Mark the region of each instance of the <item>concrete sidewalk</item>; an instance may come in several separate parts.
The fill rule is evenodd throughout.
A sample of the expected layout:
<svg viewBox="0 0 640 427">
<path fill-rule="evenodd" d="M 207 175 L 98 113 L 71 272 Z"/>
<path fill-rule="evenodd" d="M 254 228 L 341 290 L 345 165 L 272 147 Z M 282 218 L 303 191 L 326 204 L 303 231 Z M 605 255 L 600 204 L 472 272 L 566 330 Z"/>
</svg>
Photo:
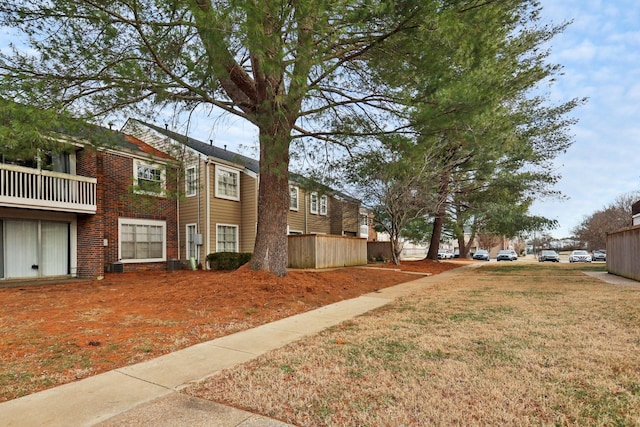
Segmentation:
<svg viewBox="0 0 640 427">
<path fill-rule="evenodd" d="M 267 427 L 286 426 L 286 424 L 250 413 L 181 394 L 178 392 L 189 383 L 212 375 L 219 371 L 250 360 L 262 354 L 382 306 L 397 298 L 408 295 L 442 280 L 450 278 L 481 264 L 471 264 L 436 276 L 426 277 L 347 300 L 197 345 L 141 363 L 125 367 L 0 404 L 0 426 L 103 426 L 220 426 Z"/>
</svg>

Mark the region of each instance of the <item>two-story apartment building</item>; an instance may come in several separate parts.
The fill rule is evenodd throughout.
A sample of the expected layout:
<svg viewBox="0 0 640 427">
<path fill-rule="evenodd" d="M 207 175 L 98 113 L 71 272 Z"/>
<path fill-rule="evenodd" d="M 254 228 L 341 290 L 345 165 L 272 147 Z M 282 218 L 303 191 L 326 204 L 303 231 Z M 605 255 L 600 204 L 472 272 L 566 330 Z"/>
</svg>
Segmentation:
<svg viewBox="0 0 640 427">
<path fill-rule="evenodd" d="M 69 149 L 59 154 L 42 153 L 39 159 L 18 160 L 2 157 L 0 164 L 0 280 L 63 277 L 97 277 L 103 275 L 106 268 L 117 263 L 127 271 L 141 269 L 165 269 L 168 259 L 177 257 L 177 201 L 167 196 L 173 184 L 167 181 L 167 167 L 172 160 L 169 156 L 134 138 L 96 127 L 94 132 L 108 134 L 109 145 L 100 146 L 69 136 L 59 135 L 68 145 Z"/>
<path fill-rule="evenodd" d="M 209 253 L 225 251 L 240 252 L 252 252 L 256 236 L 259 174 L 259 163 L 255 159 L 179 134 L 168 129 L 130 118 L 121 131 L 133 135 L 159 150 L 170 154 L 184 163 L 184 175 L 181 187 L 184 193 L 179 202 L 179 234 L 180 244 L 179 255 L 181 259 L 194 259 L 201 264 Z M 311 183 L 299 176 L 293 174 L 290 178 L 290 208 L 288 216 L 289 234 L 330 234 L 354 236 L 361 236 L 360 217 L 360 201 L 342 193 Z"/>
</svg>

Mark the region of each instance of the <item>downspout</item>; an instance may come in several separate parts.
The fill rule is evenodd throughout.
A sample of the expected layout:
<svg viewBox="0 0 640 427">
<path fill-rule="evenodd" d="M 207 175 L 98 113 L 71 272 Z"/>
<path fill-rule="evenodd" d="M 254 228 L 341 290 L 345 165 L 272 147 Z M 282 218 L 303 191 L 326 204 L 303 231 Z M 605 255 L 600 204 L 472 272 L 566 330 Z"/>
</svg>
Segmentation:
<svg viewBox="0 0 640 427">
<path fill-rule="evenodd" d="M 201 223 L 200 225 L 201 219 L 200 211 L 201 209 L 201 197 L 199 193 L 198 192 L 197 203 L 197 226 L 196 233 L 200 232 Z M 202 155 L 198 154 L 198 166 L 197 173 L 198 181 L 200 180 L 201 170 L 201 156 Z M 199 264 L 201 257 L 201 253 L 202 247 L 199 247 L 197 253 L 197 261 Z"/>
<path fill-rule="evenodd" d="M 206 192 L 205 201 L 205 232 L 206 238 L 205 251 L 206 253 L 205 258 L 211 251 L 211 246 L 210 242 L 211 238 L 211 226 L 210 222 L 211 220 L 210 197 L 211 193 L 210 184 L 210 164 L 208 156 L 205 165 Z"/>
<path fill-rule="evenodd" d="M 307 191 L 305 191 L 304 204 L 304 234 L 308 234 L 308 215 L 307 196 Z"/>
<path fill-rule="evenodd" d="M 176 195 L 177 193 L 176 202 L 176 209 L 177 215 L 176 213 L 177 243 L 177 259 L 181 259 L 180 248 L 181 239 L 180 238 L 180 202 L 179 204 L 180 198 L 180 176 L 179 178 L 180 173 L 177 173 L 176 182 Z"/>
</svg>

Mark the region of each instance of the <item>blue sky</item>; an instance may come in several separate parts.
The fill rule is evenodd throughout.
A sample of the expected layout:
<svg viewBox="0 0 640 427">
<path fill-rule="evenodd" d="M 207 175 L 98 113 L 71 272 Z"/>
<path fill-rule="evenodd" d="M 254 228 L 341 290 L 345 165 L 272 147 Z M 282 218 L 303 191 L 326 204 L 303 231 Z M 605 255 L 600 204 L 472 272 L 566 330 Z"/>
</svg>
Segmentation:
<svg viewBox="0 0 640 427">
<path fill-rule="evenodd" d="M 564 75 L 550 88 L 552 101 L 562 102 L 573 98 L 587 97 L 589 102 L 572 113 L 579 121 L 570 132 L 574 135 L 574 145 L 555 162 L 555 169 L 562 177 L 555 188 L 566 196 L 566 200 L 549 199 L 535 202 L 531 213 L 558 220 L 559 228 L 551 232 L 553 236 L 560 238 L 569 236 L 572 230 L 585 217 L 613 202 L 621 194 L 640 190 L 640 77 L 640 3 L 636 0 L 541 0 L 543 20 L 555 23 L 574 21 L 563 33 L 552 40 L 550 62 L 564 65 Z M 257 135 L 254 127 L 235 117 L 219 117 L 202 113 L 192 117 L 189 127 L 190 136 L 251 155 L 256 155 Z M 0 30 L 0 48 L 7 46 L 9 34 Z M 176 131 L 186 133 L 184 123 L 169 123 Z"/>
<path fill-rule="evenodd" d="M 588 97 L 588 103 L 574 111 L 573 116 L 580 120 L 571 131 L 575 137 L 573 146 L 556 161 L 556 167 L 562 178 L 557 187 L 569 200 L 546 200 L 535 203 L 531 212 L 558 220 L 560 227 L 551 233 L 556 237 L 566 237 L 585 217 L 613 202 L 619 195 L 640 190 L 640 44 L 640 3 L 636 0 L 541 0 L 544 19 L 556 23 L 573 20 L 572 24 L 560 35 L 552 41 L 550 62 L 564 65 L 564 74 L 551 89 L 552 99 L 563 101 L 577 97 Z"/>
</svg>

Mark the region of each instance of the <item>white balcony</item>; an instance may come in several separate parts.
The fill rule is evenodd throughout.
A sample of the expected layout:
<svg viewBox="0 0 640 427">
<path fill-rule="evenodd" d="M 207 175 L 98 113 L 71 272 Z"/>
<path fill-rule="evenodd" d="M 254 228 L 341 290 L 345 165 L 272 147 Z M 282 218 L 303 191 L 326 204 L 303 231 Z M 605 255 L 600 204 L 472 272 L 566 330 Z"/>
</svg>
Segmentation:
<svg viewBox="0 0 640 427">
<path fill-rule="evenodd" d="M 97 179 L 93 178 L 5 164 L 0 164 L 0 206 L 80 213 L 96 214 L 96 193 Z"/>
</svg>

